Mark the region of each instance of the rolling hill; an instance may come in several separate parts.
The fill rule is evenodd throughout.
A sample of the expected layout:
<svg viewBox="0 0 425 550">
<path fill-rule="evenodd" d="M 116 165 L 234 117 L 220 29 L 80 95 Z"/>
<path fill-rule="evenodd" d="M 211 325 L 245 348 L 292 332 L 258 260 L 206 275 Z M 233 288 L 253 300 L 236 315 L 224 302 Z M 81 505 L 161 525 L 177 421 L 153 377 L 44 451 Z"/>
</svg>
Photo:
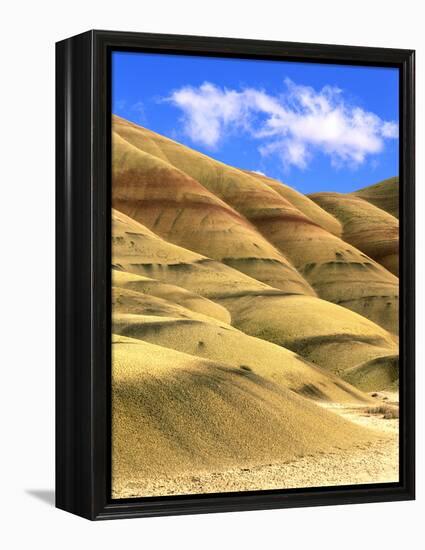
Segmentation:
<svg viewBox="0 0 425 550">
<path fill-rule="evenodd" d="M 399 251 L 399 224 L 396 218 L 358 196 L 335 193 L 317 193 L 310 196 L 316 203 L 335 217 L 341 222 L 343 229 L 343 239 L 372 258 L 398 277 Z"/>
<path fill-rule="evenodd" d="M 117 144 L 124 141 L 140 151 L 153 156 L 179 171 L 179 182 L 183 173 L 190 177 L 191 186 L 197 189 L 195 196 L 209 197 L 208 204 L 212 202 L 211 193 L 250 223 L 250 229 L 233 219 L 231 229 L 223 221 L 223 210 L 218 214 L 217 208 L 207 216 L 210 230 L 202 231 L 196 217 L 187 209 L 188 183 L 182 187 L 182 208 L 177 210 L 175 204 L 166 207 L 167 200 L 171 197 L 176 198 L 175 187 L 170 181 L 173 171 L 169 171 L 165 180 L 155 179 L 161 191 L 150 191 L 165 194 L 164 206 L 146 206 L 146 217 L 149 228 L 156 232 L 157 227 L 165 224 L 157 221 L 160 213 L 169 218 L 167 228 L 159 231 L 169 239 L 171 233 L 180 246 L 191 249 L 195 235 L 187 235 L 193 226 L 200 234 L 197 251 L 221 261 L 276 288 L 301 294 L 316 294 L 322 298 L 357 312 L 394 333 L 398 333 L 398 281 L 392 274 L 366 255 L 324 228 L 320 223 L 332 226 L 334 232 L 338 233 L 338 223 L 324 210 L 313 206 L 308 197 L 304 202 L 303 210 L 312 213 L 312 219 L 289 201 L 290 194 L 283 195 L 275 190 L 275 183 L 265 183 L 263 177 L 233 168 L 146 129 L 114 116 L 113 123 L 114 139 Z M 114 149 L 115 159 L 113 177 L 113 202 L 118 208 L 126 169 L 121 166 L 131 165 L 126 154 L 124 163 L 120 160 L 118 144 Z M 137 174 L 133 178 L 133 186 L 142 186 L 141 194 L 145 193 L 144 175 L 148 165 L 139 161 Z M 277 258 L 263 243 L 253 238 L 260 233 L 280 254 Z M 190 224 L 180 222 L 181 230 L 172 226 L 177 215 L 190 217 Z M 303 277 L 301 282 L 292 269 L 288 278 L 288 262 Z M 145 224 L 143 208 L 137 219 Z M 240 242 L 249 236 L 250 241 L 241 247 Z M 126 213 L 136 215 L 134 211 L 125 206 Z M 291 193 L 297 197 L 298 205 L 302 202 L 298 193 Z M 239 224 L 238 230 L 232 229 Z"/>
<path fill-rule="evenodd" d="M 249 335 L 283 346 L 301 355 L 307 360 L 342 376 L 344 370 L 379 357 L 393 356 L 396 352 L 397 346 L 389 333 L 369 320 L 347 309 L 310 295 L 293 294 L 271 287 L 221 263 L 167 242 L 134 220 L 114 210 L 113 215 L 113 240 L 112 255 L 115 279 L 129 277 L 118 273 L 121 271 L 152 279 L 160 283 L 180 287 L 218 305 L 228 313 L 232 325 Z M 127 304 L 127 312 L 135 310 Z"/>
<path fill-rule="evenodd" d="M 309 197 L 267 176 L 231 167 L 167 138 L 118 117 L 113 117 L 112 226 L 112 459 L 113 493 L 116 497 L 200 492 L 205 474 L 219 477 L 254 470 L 260 466 L 291 465 L 306 459 L 314 470 L 315 461 L 343 452 L 367 452 L 386 437 L 338 411 L 374 409 L 376 392 L 396 391 L 398 386 L 398 263 L 398 220 L 388 212 L 391 194 L 386 191 L 384 209 L 357 193 L 346 195 L 324 192 Z M 290 478 L 283 485 L 290 488 Z"/>
<path fill-rule="evenodd" d="M 137 148 L 115 134 L 113 144 L 113 164 L 116 168 L 113 175 L 113 206 L 133 219 L 139 221 L 166 240 L 219 261 L 274 287 L 293 292 L 312 293 L 312 289 L 282 254 L 274 247 L 242 216 L 188 175 L 158 158 Z"/>
<path fill-rule="evenodd" d="M 340 402 L 353 402 L 363 403 L 368 401 L 368 397 L 340 379 L 308 362 L 301 356 L 283 347 L 259 338 L 251 337 L 230 325 L 207 316 L 196 313 L 166 300 L 140 293 L 114 287 L 112 301 L 114 314 L 113 321 L 113 332 L 119 335 L 141 340 L 203 358 L 223 362 L 232 367 L 255 373 L 281 386 L 312 399 Z"/>
<path fill-rule="evenodd" d="M 398 219 L 399 217 L 399 177 L 393 177 L 364 188 L 352 193 L 354 195 L 364 199 L 374 205 L 390 214 Z"/>
<path fill-rule="evenodd" d="M 291 461 L 306 455 L 329 453 L 337 447 L 341 449 L 368 444 L 378 438 L 373 432 L 352 423 L 302 397 L 251 372 L 141 341 L 118 336 L 113 341 L 112 395 L 113 399 L 112 444 L 112 475 L 114 495 L 138 493 L 147 481 L 163 487 L 165 480 L 182 476 L 202 475 L 205 471 L 218 472 L 234 468 L 248 468 L 263 464 Z"/>
<path fill-rule="evenodd" d="M 277 180 L 275 180 L 259 173 L 250 171 L 244 171 L 253 177 L 262 181 L 268 186 L 275 190 L 278 194 L 282 196 L 300 211 L 308 218 L 327 231 L 338 237 L 342 236 L 342 227 L 340 221 L 322 208 L 307 196 Z"/>
<path fill-rule="evenodd" d="M 117 271 L 115 268 L 112 273 L 112 282 L 113 288 L 134 291 L 152 298 L 156 297 L 181 306 L 187 310 L 207 316 L 223 322 L 230 323 L 231 319 L 230 314 L 225 308 L 208 299 L 180 287 L 164 283 L 148 277 L 145 277 L 124 271 Z"/>
</svg>

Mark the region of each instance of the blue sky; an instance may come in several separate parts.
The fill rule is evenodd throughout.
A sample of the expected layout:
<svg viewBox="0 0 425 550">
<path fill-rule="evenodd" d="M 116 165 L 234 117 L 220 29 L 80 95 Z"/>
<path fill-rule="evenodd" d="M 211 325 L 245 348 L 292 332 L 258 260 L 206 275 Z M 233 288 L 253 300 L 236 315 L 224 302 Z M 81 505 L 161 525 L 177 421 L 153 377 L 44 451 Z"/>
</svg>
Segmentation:
<svg viewBox="0 0 425 550">
<path fill-rule="evenodd" d="M 348 192 L 398 174 L 398 69 L 303 63 L 120 52 L 114 52 L 112 60 L 112 112 L 236 167 L 258 171 L 285 182 L 303 192 L 330 191 Z"/>
</svg>

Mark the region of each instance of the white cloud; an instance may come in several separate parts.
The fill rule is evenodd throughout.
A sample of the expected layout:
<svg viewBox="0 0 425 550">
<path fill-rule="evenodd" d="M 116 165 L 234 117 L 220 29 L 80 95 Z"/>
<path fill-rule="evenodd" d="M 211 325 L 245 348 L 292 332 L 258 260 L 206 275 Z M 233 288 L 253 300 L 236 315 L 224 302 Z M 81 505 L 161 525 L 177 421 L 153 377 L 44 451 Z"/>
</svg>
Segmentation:
<svg viewBox="0 0 425 550">
<path fill-rule="evenodd" d="M 211 147 L 215 147 L 222 137 L 223 133 L 231 123 L 240 125 L 244 117 L 244 103 L 239 92 L 233 91 L 221 90 L 209 83 L 204 83 L 198 88 L 184 87 L 172 93 L 169 99 L 174 104 L 182 109 L 184 113 L 184 131 L 193 141 Z"/>
<path fill-rule="evenodd" d="M 399 129 L 397 124 L 393 122 L 384 122 L 382 128 L 382 133 L 383 137 L 390 138 L 398 138 L 398 135 Z"/>
<path fill-rule="evenodd" d="M 174 92 L 166 99 L 183 111 L 183 131 L 195 143 L 214 149 L 230 134 L 242 132 L 260 141 L 259 150 L 262 155 L 278 155 L 285 166 L 307 167 L 316 152 L 320 152 L 328 156 L 334 166 L 348 165 L 356 166 L 362 164 L 368 156 L 382 152 L 385 140 L 398 138 L 398 124 L 393 121 L 384 121 L 378 116 L 344 100 L 342 89 L 327 86 L 318 91 L 286 79 L 284 92 L 278 96 L 273 96 L 262 90 L 251 88 L 236 90 L 222 89 L 211 83 L 206 82 L 197 88 L 186 86 Z"/>
</svg>

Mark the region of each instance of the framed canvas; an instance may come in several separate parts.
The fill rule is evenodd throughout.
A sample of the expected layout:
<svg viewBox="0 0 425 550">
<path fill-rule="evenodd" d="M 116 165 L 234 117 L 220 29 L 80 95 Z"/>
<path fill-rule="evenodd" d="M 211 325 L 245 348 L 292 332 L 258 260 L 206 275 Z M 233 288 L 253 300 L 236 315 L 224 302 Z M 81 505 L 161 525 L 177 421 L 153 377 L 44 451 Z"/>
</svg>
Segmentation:
<svg viewBox="0 0 425 550">
<path fill-rule="evenodd" d="M 57 214 L 56 507 L 93 520 L 100 519 L 403 500 L 414 499 L 414 51 L 406 50 L 119 32 L 90 31 L 57 43 L 56 152 Z"/>
</svg>

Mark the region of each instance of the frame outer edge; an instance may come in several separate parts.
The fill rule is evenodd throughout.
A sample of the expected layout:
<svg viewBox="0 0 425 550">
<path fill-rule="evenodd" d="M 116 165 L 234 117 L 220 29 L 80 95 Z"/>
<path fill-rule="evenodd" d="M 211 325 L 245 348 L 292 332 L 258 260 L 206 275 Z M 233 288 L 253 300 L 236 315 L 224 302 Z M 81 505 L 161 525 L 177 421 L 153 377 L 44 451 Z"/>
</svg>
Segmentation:
<svg viewBox="0 0 425 550">
<path fill-rule="evenodd" d="M 56 507 L 89 519 L 94 519 L 92 507 L 93 495 L 93 478 L 92 399 L 93 395 L 91 338 L 92 332 L 92 265 L 91 256 L 92 236 L 91 225 L 92 213 L 91 150 L 92 110 L 91 81 L 92 77 L 91 50 L 92 33 L 86 33 L 61 42 L 56 45 L 56 68 L 57 76 L 56 99 L 56 331 Z"/>
<path fill-rule="evenodd" d="M 403 98 L 403 132 L 404 139 L 400 146 L 403 162 L 403 182 L 404 188 L 400 195 L 402 202 L 402 217 L 403 239 L 402 247 L 403 255 L 403 266 L 401 282 L 404 316 L 401 320 L 403 339 L 403 345 L 402 356 L 404 360 L 403 385 L 404 414 L 403 423 L 403 440 L 405 460 L 403 476 L 405 487 L 410 499 L 415 499 L 415 465 L 416 461 L 415 452 L 415 327 L 415 51 L 410 49 L 403 64 L 404 79 L 402 92 Z"/>
<path fill-rule="evenodd" d="M 408 50 L 270 42 L 264 41 L 97 31 L 90 31 L 57 44 L 57 148 L 56 152 L 57 226 L 57 299 L 56 412 L 57 507 L 89 519 L 108 519 L 325 505 L 407 500 L 414 499 L 414 365 L 414 350 L 414 307 L 413 298 L 414 224 L 412 212 L 414 205 L 414 51 Z M 107 443 L 107 378 L 105 365 L 109 358 L 105 343 L 105 329 L 109 328 L 107 302 L 110 277 L 105 260 L 108 255 L 109 222 L 108 173 L 105 161 L 108 157 L 108 102 L 105 88 L 107 81 L 107 51 L 112 47 L 152 49 L 166 53 L 177 51 L 181 53 L 237 56 L 245 48 L 248 56 L 264 56 L 271 47 L 270 59 L 296 55 L 308 62 L 309 56 L 320 62 L 344 63 L 387 64 L 400 67 L 404 74 L 403 91 L 403 179 L 408 183 L 403 196 L 405 207 L 412 216 L 405 219 L 404 247 L 405 295 L 405 347 L 404 354 L 408 376 L 404 384 L 405 410 L 403 451 L 406 456 L 403 483 L 376 486 L 322 487 L 312 491 L 207 495 L 128 501 L 110 501 L 107 492 Z"/>
</svg>

